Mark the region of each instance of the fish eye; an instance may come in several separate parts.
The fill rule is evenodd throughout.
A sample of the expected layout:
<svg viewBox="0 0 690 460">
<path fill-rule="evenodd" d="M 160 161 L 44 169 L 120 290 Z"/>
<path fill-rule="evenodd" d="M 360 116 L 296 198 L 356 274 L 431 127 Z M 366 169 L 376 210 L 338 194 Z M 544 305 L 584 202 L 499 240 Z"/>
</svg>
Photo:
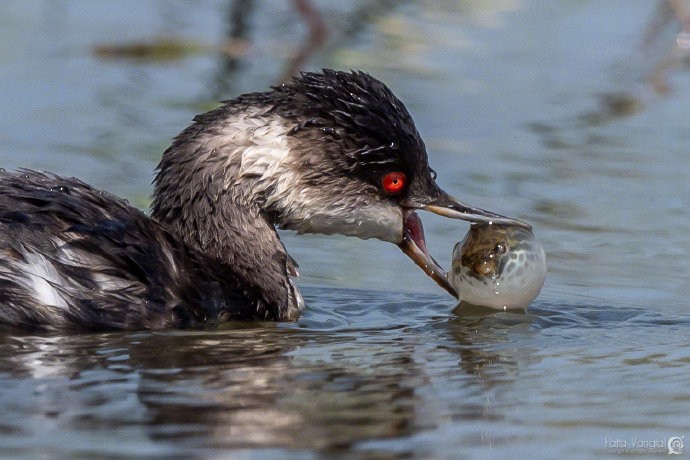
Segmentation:
<svg viewBox="0 0 690 460">
<path fill-rule="evenodd" d="M 394 171 L 388 173 L 384 175 L 381 181 L 381 184 L 384 191 L 385 192 L 390 195 L 396 195 L 401 193 L 404 189 L 406 185 L 407 180 L 405 174 L 399 171 Z"/>
</svg>

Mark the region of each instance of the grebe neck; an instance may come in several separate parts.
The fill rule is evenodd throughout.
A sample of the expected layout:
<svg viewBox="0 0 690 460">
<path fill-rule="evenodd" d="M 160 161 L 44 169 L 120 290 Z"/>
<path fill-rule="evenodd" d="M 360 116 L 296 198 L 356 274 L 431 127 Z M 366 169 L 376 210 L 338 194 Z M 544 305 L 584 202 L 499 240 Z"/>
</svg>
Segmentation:
<svg viewBox="0 0 690 460">
<path fill-rule="evenodd" d="M 303 307 L 302 298 L 289 277 L 297 275 L 296 265 L 287 253 L 276 231 L 274 216 L 264 210 L 265 197 L 272 184 L 268 172 L 276 167 L 288 150 L 286 135 L 287 129 L 279 118 L 266 116 L 257 107 L 228 105 L 194 118 L 194 123 L 174 139 L 173 144 L 165 151 L 157 169 L 151 211 L 152 217 L 192 247 L 219 260 L 251 286 L 257 286 L 268 304 L 274 306 L 280 319 L 296 318 Z"/>
</svg>

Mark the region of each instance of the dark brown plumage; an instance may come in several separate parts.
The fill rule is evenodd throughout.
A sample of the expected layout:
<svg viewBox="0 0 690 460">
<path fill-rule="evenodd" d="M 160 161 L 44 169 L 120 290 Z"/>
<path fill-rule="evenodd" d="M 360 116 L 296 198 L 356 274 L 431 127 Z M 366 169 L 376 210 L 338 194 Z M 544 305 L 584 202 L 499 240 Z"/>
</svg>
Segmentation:
<svg viewBox="0 0 690 460">
<path fill-rule="evenodd" d="M 436 186 L 423 143 L 407 110 L 384 84 L 365 73 L 329 71 L 305 74 L 269 92 L 246 94 L 194 119 L 163 154 L 155 179 L 151 218 L 130 206 L 126 202 L 74 179 L 30 171 L 0 174 L 0 323 L 23 327 L 110 329 L 185 327 L 228 319 L 295 320 L 304 306 L 293 280 L 298 270 L 278 237 L 275 226 L 300 232 L 335 233 L 394 242 L 443 287 L 453 293 L 442 270 L 427 253 L 421 223 L 414 210 L 423 208 L 451 217 L 474 221 L 512 220 L 458 203 Z M 397 187 L 384 189 L 382 179 L 393 172 Z"/>
</svg>

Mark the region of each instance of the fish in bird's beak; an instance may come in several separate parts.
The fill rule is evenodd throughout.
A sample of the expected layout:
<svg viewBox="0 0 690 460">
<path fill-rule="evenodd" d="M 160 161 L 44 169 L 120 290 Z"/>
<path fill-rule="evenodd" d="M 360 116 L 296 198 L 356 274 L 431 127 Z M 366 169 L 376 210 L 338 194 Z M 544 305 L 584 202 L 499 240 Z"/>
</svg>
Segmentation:
<svg viewBox="0 0 690 460">
<path fill-rule="evenodd" d="M 427 249 L 421 220 L 417 214 L 415 209 L 423 209 L 445 217 L 463 220 L 473 223 L 495 224 L 516 226 L 531 230 L 531 226 L 523 221 L 507 217 L 482 209 L 469 206 L 442 191 L 437 196 L 425 203 L 426 200 L 410 200 L 404 205 L 403 226 L 403 239 L 399 246 L 407 256 L 411 258 L 420 268 L 438 284 L 456 298 L 458 294 L 449 282 L 446 271 L 432 258 Z"/>
</svg>

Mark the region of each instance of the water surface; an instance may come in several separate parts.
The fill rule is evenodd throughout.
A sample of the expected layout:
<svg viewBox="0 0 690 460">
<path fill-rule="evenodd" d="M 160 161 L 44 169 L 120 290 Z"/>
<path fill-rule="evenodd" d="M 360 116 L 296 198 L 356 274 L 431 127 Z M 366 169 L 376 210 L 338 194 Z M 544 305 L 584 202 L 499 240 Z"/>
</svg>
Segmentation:
<svg viewBox="0 0 690 460">
<path fill-rule="evenodd" d="M 310 307 L 299 322 L 286 324 L 228 324 L 212 330 L 57 335 L 0 331 L 0 457 L 300 458 L 328 457 L 503 458 L 602 457 L 615 443 L 647 456 L 659 455 L 647 448 L 675 436 L 690 436 L 690 327 L 688 274 L 690 270 L 690 155 L 690 79 L 687 56 L 673 48 L 678 22 L 661 20 L 655 2 L 633 0 L 600 2 L 472 1 L 418 1 L 320 2 L 330 33 L 324 47 L 310 58 L 307 67 L 363 68 L 388 83 L 413 113 L 442 186 L 465 202 L 530 221 L 547 252 L 550 270 L 542 294 L 525 313 L 463 313 L 393 245 L 347 238 L 283 234 L 287 247 L 300 264 L 303 291 Z M 125 197 L 141 208 L 148 207 L 152 172 L 171 137 L 216 101 L 273 85 L 306 35 L 289 2 L 203 2 L 5 2 L 0 20 L 0 87 L 5 88 L 0 117 L 0 166 L 44 169 L 77 177 Z M 178 38 L 191 46 L 183 56 L 161 59 L 107 58 L 94 53 L 97 46 L 154 40 Z M 423 215 L 431 252 L 448 266 L 452 247 L 468 230 L 465 224 Z M 230 58 L 217 52 L 227 36 L 246 47 Z"/>
</svg>

